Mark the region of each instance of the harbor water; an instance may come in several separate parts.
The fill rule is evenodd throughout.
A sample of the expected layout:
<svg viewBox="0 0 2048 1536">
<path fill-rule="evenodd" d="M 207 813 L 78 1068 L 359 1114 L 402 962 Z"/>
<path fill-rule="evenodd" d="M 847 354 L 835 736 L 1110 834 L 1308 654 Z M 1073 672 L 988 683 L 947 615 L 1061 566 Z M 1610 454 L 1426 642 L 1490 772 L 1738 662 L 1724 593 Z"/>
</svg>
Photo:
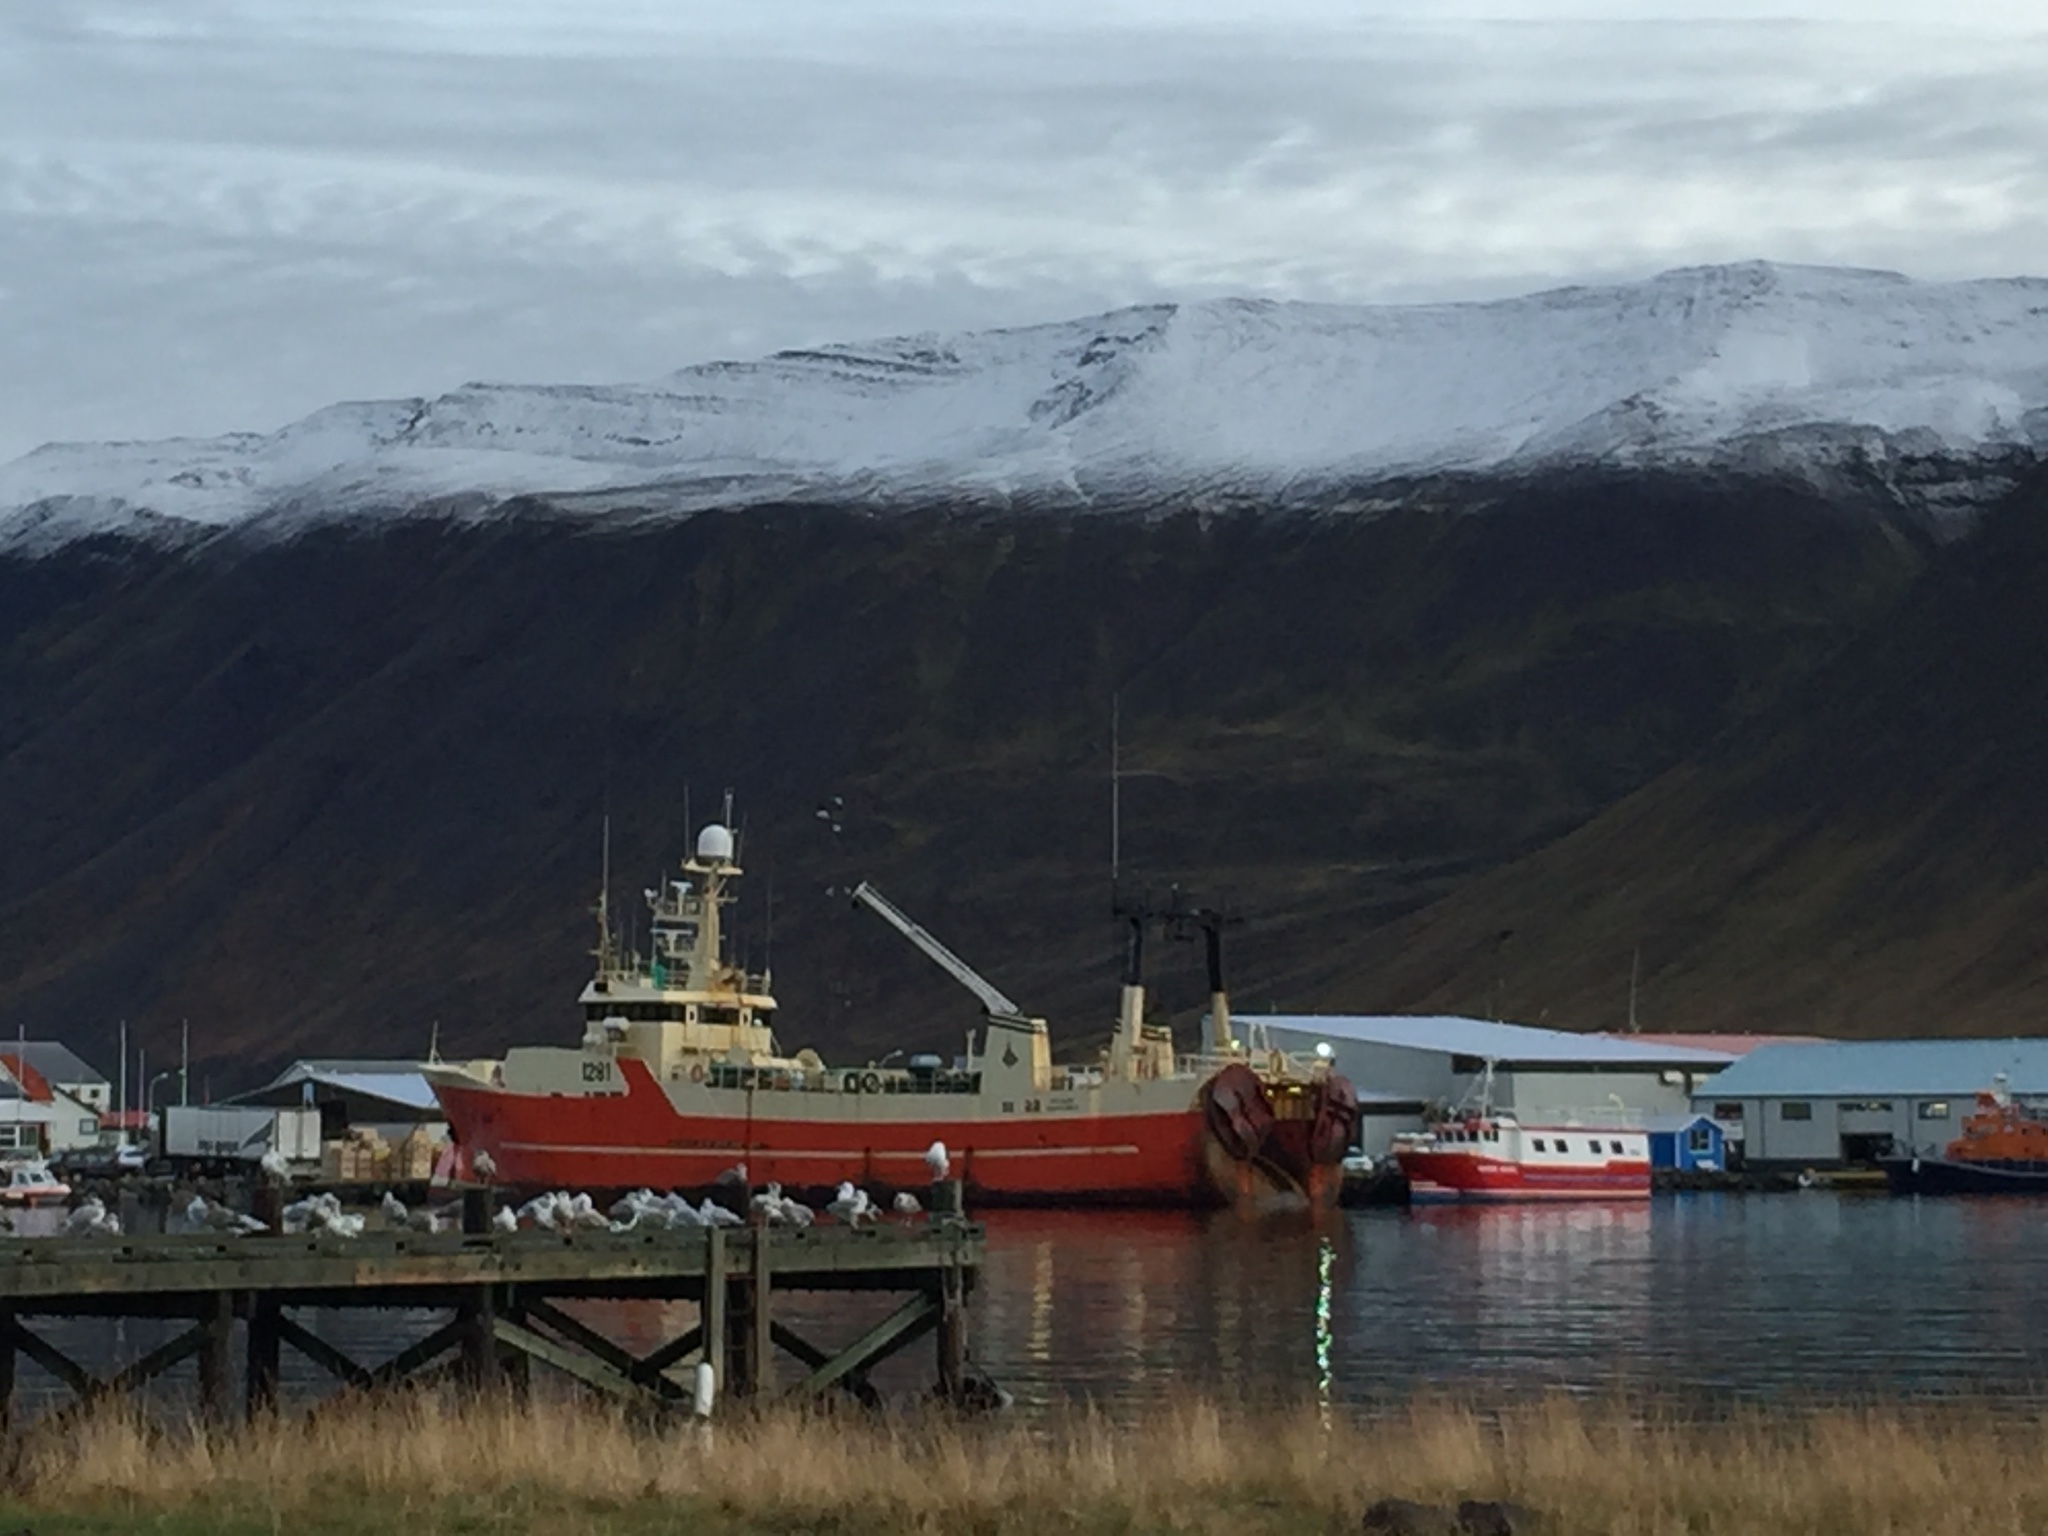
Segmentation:
<svg viewBox="0 0 2048 1536">
<path fill-rule="evenodd" d="M 1313 1219 L 1157 1212 L 991 1212 L 988 1261 L 972 1306 L 971 1355 L 1029 1413 L 1087 1401 L 1120 1418 L 1196 1395 L 1255 1401 L 1382 1405 L 1424 1391 L 1489 1402 L 1550 1392 L 1675 1400 L 1707 1411 L 1747 1403 L 1865 1401 L 1959 1397 L 2037 1406 L 2048 1393 L 2048 1337 L 2033 1323 L 2048 1276 L 2048 1201 L 1910 1198 L 1814 1191 L 1791 1194 L 1678 1194 L 1643 1202 L 1363 1210 Z M 308 1313 L 309 1326 L 368 1366 L 431 1330 L 434 1314 Z M 172 1324 L 40 1324 L 59 1347 L 102 1369 L 148 1350 Z M 777 1314 L 822 1344 L 854 1336 L 888 1299 L 785 1294 Z M 584 1317 L 631 1348 L 649 1350 L 695 1321 L 692 1307 L 591 1303 Z M 926 1349 L 889 1365 L 884 1390 L 910 1393 L 931 1380 Z M 285 1390 L 306 1397 L 331 1385 L 308 1361 L 287 1350 Z M 53 1398 L 56 1387 L 23 1361 L 23 1396 Z"/>
</svg>

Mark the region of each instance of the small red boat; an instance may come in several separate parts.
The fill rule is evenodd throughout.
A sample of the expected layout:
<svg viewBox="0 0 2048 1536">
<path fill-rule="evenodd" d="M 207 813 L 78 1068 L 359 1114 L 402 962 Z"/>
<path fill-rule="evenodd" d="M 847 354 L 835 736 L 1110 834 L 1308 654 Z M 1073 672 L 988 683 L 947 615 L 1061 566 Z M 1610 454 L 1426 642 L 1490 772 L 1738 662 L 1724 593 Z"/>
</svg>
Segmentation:
<svg viewBox="0 0 2048 1536">
<path fill-rule="evenodd" d="M 912 1055 L 904 1064 L 828 1064 L 812 1049 L 788 1053 L 777 1041 L 771 979 L 728 962 L 720 922 L 741 869 L 727 825 L 705 827 L 682 875 L 649 892 L 652 954 L 622 953 L 599 898 L 598 970 L 583 992 L 580 1044 L 516 1048 L 483 1074 L 446 1066 L 428 1072 L 458 1144 L 445 1175 L 525 1190 L 707 1189 L 730 1180 L 825 1191 L 844 1179 L 894 1190 L 925 1186 L 941 1163 L 964 1181 L 969 1198 L 989 1202 L 1187 1205 L 1281 1200 L 1333 1206 L 1359 1113 L 1352 1087 L 1323 1060 L 1304 1062 L 1233 1039 L 1222 983 L 1217 913 L 1120 909 L 1129 929 L 1124 985 L 1110 1047 L 1089 1064 L 1055 1064 L 1048 1031 L 867 885 L 853 893 L 980 998 L 987 1023 L 957 1060 Z M 1145 1022 L 1140 957 L 1146 925 L 1164 920 L 1202 928 L 1209 940 L 1213 1037 L 1203 1056 L 1178 1056 L 1170 1029 Z"/>
<path fill-rule="evenodd" d="M 1652 1189 L 1647 1132 L 1639 1128 L 1576 1123 L 1523 1125 L 1511 1114 L 1488 1111 L 1449 1120 L 1427 1131 L 1396 1136 L 1392 1150 L 1416 1201 L 1484 1201 L 1648 1198 Z"/>
</svg>

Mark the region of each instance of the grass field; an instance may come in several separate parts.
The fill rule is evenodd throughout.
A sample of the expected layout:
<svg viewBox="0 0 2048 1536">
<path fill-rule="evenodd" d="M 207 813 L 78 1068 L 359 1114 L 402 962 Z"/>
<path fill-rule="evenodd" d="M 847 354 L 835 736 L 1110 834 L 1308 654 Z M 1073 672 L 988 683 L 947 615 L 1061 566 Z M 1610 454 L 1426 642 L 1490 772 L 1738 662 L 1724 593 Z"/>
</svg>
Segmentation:
<svg viewBox="0 0 2048 1536">
<path fill-rule="evenodd" d="M 883 1421 L 842 1414 L 779 1412 L 727 1421 L 705 1436 L 688 1425 L 653 1430 L 572 1401 L 470 1404 L 423 1396 L 362 1402 L 221 1437 L 149 1427 L 119 1412 L 31 1431 L 13 1447 L 0 1532 L 290 1533 L 294 1536 L 465 1533 L 765 1533 L 907 1531 L 939 1536 L 1175 1532 L 1241 1536 L 1357 1530 L 1363 1508 L 1383 1495 L 1454 1504 L 1461 1498 L 1510 1498 L 1537 1514 L 1539 1531 L 1598 1536 L 1712 1536 L 1802 1532 L 1900 1536 L 1952 1530 L 1990 1536 L 2048 1531 L 2048 1468 L 2040 1422 L 1965 1408 L 1802 1411 L 1691 1423 L 1657 1412 L 1552 1399 L 1490 1415 L 1452 1402 L 1421 1403 L 1398 1417 L 1324 1419 L 1313 1409 L 1267 1413 L 1193 1405 L 1121 1427 L 1083 1412 L 1052 1422 Z"/>
</svg>

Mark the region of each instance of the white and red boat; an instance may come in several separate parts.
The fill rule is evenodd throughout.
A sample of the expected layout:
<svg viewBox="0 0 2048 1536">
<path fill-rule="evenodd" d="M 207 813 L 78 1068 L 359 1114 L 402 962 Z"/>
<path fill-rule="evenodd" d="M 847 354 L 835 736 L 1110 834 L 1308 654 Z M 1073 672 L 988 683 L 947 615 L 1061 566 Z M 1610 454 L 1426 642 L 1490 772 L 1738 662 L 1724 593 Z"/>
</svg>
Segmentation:
<svg viewBox="0 0 2048 1536">
<path fill-rule="evenodd" d="M 1454 1117 L 1423 1132 L 1397 1135 L 1391 1150 L 1409 1184 L 1410 1198 L 1416 1202 L 1617 1199 L 1648 1199 L 1652 1185 L 1647 1133 L 1637 1125 L 1588 1123 L 1611 1118 L 1596 1114 L 1559 1123 L 1524 1125 L 1514 1115 L 1489 1109 Z"/>
<path fill-rule="evenodd" d="M 887 1190 L 928 1184 L 927 1151 L 940 1142 L 971 1200 L 1024 1203 L 1108 1202 L 1180 1205 L 1283 1198 L 1333 1204 L 1358 1114 L 1352 1086 L 1325 1064 L 1250 1050 L 1232 1038 L 1214 922 L 1209 925 L 1213 1037 L 1208 1055 L 1177 1058 L 1170 1029 L 1145 1023 L 1140 959 L 1147 913 L 1133 912 L 1119 1018 L 1109 1048 L 1091 1065 L 1056 1065 L 1045 1020 L 1030 1017 L 866 885 L 856 894 L 982 999 L 987 1024 L 954 1062 L 914 1055 L 903 1064 L 829 1065 L 812 1049 L 785 1054 L 775 1038 L 776 1003 L 767 974 L 750 974 L 725 959 L 720 922 L 740 870 L 732 832 L 716 823 L 704 829 L 679 878 L 650 893 L 651 952 L 646 959 L 618 948 L 600 894 L 597 971 L 582 993 L 583 1033 L 579 1045 L 514 1048 L 484 1076 L 450 1067 L 429 1070 L 457 1144 L 448 1175 L 526 1190 L 709 1189 L 736 1178 L 798 1191 L 828 1189 L 844 1179 Z"/>
</svg>

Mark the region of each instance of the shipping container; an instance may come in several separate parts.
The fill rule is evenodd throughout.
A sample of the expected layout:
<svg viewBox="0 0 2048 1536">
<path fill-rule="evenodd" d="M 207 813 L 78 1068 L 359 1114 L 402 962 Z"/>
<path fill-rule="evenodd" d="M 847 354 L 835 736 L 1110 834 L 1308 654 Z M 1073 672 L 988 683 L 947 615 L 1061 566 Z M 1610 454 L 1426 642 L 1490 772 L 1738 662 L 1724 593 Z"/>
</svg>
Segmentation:
<svg viewBox="0 0 2048 1536">
<path fill-rule="evenodd" d="M 256 1162 L 274 1148 L 294 1163 L 316 1163 L 320 1155 L 319 1110 L 311 1108 L 278 1109 L 252 1106 L 173 1106 L 163 1111 L 163 1154 L 172 1160 Z"/>
</svg>

